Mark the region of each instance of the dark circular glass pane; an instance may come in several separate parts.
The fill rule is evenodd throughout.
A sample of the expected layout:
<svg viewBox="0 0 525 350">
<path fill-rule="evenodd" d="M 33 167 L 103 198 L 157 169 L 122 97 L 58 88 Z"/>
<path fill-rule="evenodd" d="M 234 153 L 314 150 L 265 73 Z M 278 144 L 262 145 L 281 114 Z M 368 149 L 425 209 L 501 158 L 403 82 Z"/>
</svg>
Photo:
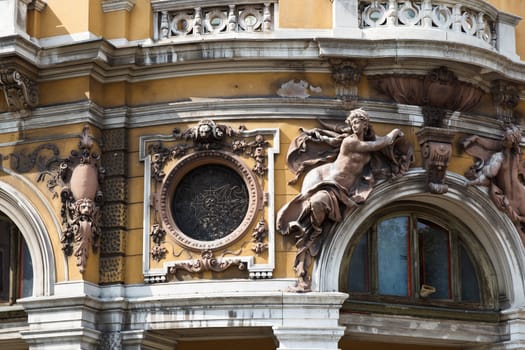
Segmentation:
<svg viewBox="0 0 525 350">
<path fill-rule="evenodd" d="M 223 238 L 233 232 L 242 222 L 248 210 L 249 198 L 248 191 L 244 181 L 240 175 L 232 169 L 222 165 L 211 164 L 198 167 L 192 170 L 185 175 L 176 187 L 172 202 L 172 212 L 174 220 L 179 229 L 187 236 L 193 239 L 201 241 L 213 241 Z"/>
</svg>

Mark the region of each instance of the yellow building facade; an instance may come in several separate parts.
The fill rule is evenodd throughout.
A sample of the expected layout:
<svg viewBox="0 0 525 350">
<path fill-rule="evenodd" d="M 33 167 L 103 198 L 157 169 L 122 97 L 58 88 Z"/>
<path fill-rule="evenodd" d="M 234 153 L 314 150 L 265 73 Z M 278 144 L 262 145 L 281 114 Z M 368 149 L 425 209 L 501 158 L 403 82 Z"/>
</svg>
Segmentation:
<svg viewBox="0 0 525 350">
<path fill-rule="evenodd" d="M 525 1 L 371 0 L 0 0 L 0 233 L 0 343 L 10 349 L 310 349 L 525 349 L 525 225 L 525 195 L 520 154 L 525 100 Z M 352 150 L 342 147 L 359 133 L 349 117 L 364 110 L 368 135 Z M 328 169 L 325 177 L 313 178 L 315 169 Z M 364 166 L 358 172 L 350 163 Z M 324 195 L 331 201 L 315 201 Z"/>
</svg>

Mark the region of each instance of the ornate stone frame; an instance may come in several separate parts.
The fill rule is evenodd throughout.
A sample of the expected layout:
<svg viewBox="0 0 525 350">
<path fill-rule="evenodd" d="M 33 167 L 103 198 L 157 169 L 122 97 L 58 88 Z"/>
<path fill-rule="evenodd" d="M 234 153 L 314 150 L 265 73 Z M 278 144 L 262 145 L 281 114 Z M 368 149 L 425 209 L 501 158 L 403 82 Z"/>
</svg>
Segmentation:
<svg viewBox="0 0 525 350">
<path fill-rule="evenodd" d="M 244 162 L 234 156 L 222 151 L 211 150 L 193 153 L 181 159 L 166 176 L 161 187 L 158 206 L 160 209 L 159 213 L 164 227 L 168 234 L 172 235 L 178 243 L 187 248 L 198 251 L 210 249 L 210 250 L 222 248 L 231 244 L 240 238 L 246 231 L 255 218 L 257 213 L 262 208 L 262 192 L 258 183 L 253 173 Z M 191 238 L 184 234 L 176 224 L 170 206 L 175 190 L 182 179 L 188 172 L 205 164 L 217 164 L 225 166 L 238 173 L 242 178 L 248 190 L 249 198 L 248 210 L 240 225 L 232 232 L 225 237 L 212 241 L 201 241 Z"/>
<path fill-rule="evenodd" d="M 162 240 L 166 233 L 162 228 L 152 232 L 153 224 L 151 216 L 155 207 L 155 197 L 152 192 L 155 176 L 152 166 L 155 162 L 148 150 L 151 146 L 160 142 L 171 142 L 177 140 L 173 134 L 158 134 L 144 135 L 139 138 L 139 159 L 144 165 L 143 246 L 143 275 L 146 283 L 165 282 L 167 277 L 171 270 L 181 268 L 186 270 L 185 266 L 195 267 L 200 264 L 225 264 L 233 264 L 248 271 L 250 279 L 263 279 L 272 277 L 275 266 L 275 156 L 280 152 L 280 139 L 279 128 L 262 128 L 251 130 L 243 130 L 238 132 L 238 136 L 246 138 L 256 138 L 260 134 L 272 144 L 266 148 L 266 168 L 264 172 L 265 187 L 259 198 L 264 203 L 264 220 L 255 225 L 252 238 L 259 234 L 259 229 L 263 227 L 265 238 L 263 243 L 254 243 L 252 250 L 255 254 L 247 252 L 231 257 L 208 257 L 210 249 L 202 249 L 201 253 L 202 257 L 197 260 L 191 258 L 187 260 L 165 261 L 161 268 L 152 268 L 150 260 L 151 252 L 154 247 L 152 240 L 158 239 Z M 265 262 L 255 263 L 254 255 L 260 253 L 256 250 L 261 244 L 267 252 L 267 258 Z M 258 169 L 254 168 L 251 172 L 259 176 Z M 207 152 L 210 150 L 202 150 L 190 154 Z M 163 252 L 158 252 L 161 257 Z M 195 164 L 193 168 L 199 165 Z M 234 156 L 233 152 L 230 156 Z M 181 161 L 184 157 L 177 161 Z"/>
</svg>

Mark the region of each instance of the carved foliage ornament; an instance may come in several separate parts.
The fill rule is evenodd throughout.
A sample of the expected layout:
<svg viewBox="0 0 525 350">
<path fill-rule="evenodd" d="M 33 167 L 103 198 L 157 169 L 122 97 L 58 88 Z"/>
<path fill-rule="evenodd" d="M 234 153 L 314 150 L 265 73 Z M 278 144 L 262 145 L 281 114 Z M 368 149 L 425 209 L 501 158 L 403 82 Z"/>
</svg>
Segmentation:
<svg viewBox="0 0 525 350">
<path fill-rule="evenodd" d="M 53 194 L 53 198 L 57 197 L 56 186 L 60 187 L 62 230 L 61 242 L 64 253 L 69 256 L 73 254 L 78 259 L 76 263 L 81 273 L 85 272 L 90 245 L 93 251 L 97 251 L 100 232 L 99 224 L 101 215 L 100 211 L 103 198 L 100 183 L 104 174 L 104 169 L 99 166 L 100 155 L 91 151 L 94 145 L 93 138 L 89 133 L 89 127 L 85 126 L 80 137 L 79 150 L 73 150 L 67 159 L 59 159 L 55 154 L 53 161 L 41 162 L 46 164 L 46 168 L 40 171 L 37 181 L 43 181 L 48 177 L 47 184 L 48 188 Z M 33 157 L 25 157 L 18 155 L 12 155 L 17 159 L 36 158 L 33 151 Z"/>
<path fill-rule="evenodd" d="M 30 114 L 30 110 L 38 104 L 38 95 L 36 83 L 14 69 L 0 69 L 0 86 L 2 87 L 9 111 L 19 112 L 22 117 L 26 117 Z"/>
</svg>

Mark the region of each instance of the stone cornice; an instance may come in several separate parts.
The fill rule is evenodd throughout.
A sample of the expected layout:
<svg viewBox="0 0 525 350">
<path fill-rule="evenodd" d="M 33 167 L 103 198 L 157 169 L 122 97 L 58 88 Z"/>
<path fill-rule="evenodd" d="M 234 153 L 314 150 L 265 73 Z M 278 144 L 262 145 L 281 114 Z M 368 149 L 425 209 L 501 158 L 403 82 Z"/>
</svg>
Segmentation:
<svg viewBox="0 0 525 350">
<path fill-rule="evenodd" d="M 298 69 L 319 72 L 331 72 L 326 58 L 367 59 L 368 65 L 365 69 L 365 74 L 370 73 L 376 63 L 394 65 L 408 59 L 416 60 L 430 66 L 449 65 L 452 61 L 458 68 L 461 64 L 470 69 L 476 67 L 489 82 L 495 79 L 507 79 L 521 84 L 525 84 L 525 62 L 512 60 L 499 54 L 496 50 L 479 46 L 439 40 L 417 40 L 409 39 L 367 40 L 349 37 L 330 37 L 325 34 L 321 37 L 270 36 L 261 41 L 251 37 L 242 38 L 238 36 L 219 40 L 179 43 L 149 44 L 117 47 L 102 39 L 94 39 L 53 47 L 40 47 L 35 43 L 18 36 L 13 36 L 0 39 L 0 58 L 8 60 L 16 57 L 39 69 L 39 81 L 55 80 L 81 76 L 91 76 L 103 83 L 121 81 L 134 82 L 172 77 L 220 73 L 294 71 Z"/>
<path fill-rule="evenodd" d="M 106 129 L 124 127 L 134 128 L 158 125 L 169 125 L 175 122 L 194 123 L 204 118 L 212 118 L 216 120 L 249 120 L 316 119 L 339 119 L 343 121 L 346 115 L 342 100 L 318 98 L 295 99 L 275 97 L 262 98 L 200 99 L 169 103 L 160 103 L 144 106 L 124 106 L 109 108 L 104 108 L 90 101 L 83 101 L 52 106 L 39 107 L 33 110 L 31 117 L 24 124 L 24 130 L 32 130 L 40 128 L 50 128 L 67 124 L 88 123 Z M 373 122 L 418 127 L 423 126 L 423 115 L 422 108 L 417 106 L 367 100 L 360 99 L 357 107 L 363 107 L 371 114 Z M 463 133 L 473 133 L 485 137 L 500 138 L 501 128 L 497 118 L 482 115 L 456 112 L 446 116 L 445 121 L 446 127 L 454 132 Z M 13 114 L 9 112 L 0 114 L 0 133 L 16 132 L 19 125 L 13 122 Z"/>
</svg>

